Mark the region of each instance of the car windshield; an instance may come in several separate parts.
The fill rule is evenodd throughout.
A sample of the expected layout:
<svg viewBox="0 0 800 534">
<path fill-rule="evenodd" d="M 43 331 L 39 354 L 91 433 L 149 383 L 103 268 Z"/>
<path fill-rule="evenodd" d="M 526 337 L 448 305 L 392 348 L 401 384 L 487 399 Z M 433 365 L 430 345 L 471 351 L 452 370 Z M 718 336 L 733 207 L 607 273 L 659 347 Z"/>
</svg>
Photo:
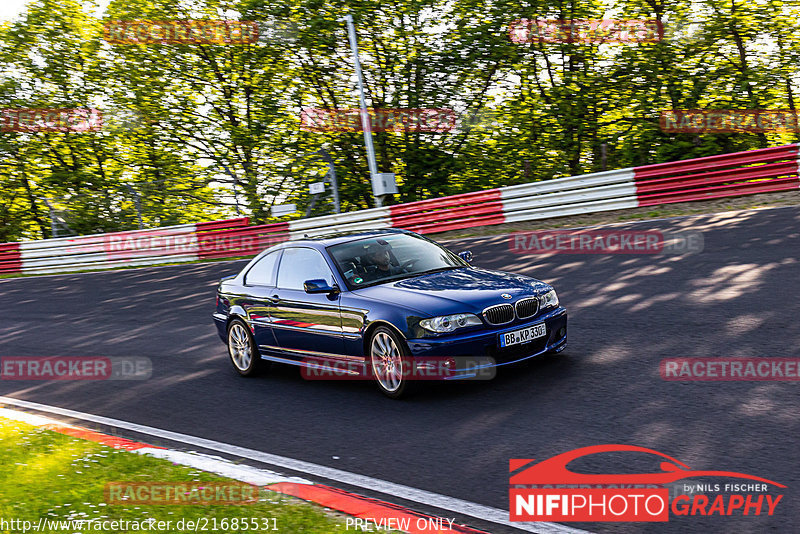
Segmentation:
<svg viewBox="0 0 800 534">
<path fill-rule="evenodd" d="M 349 287 L 353 289 L 432 272 L 469 266 L 464 260 L 441 246 L 423 237 L 406 234 L 389 234 L 356 240 L 332 246 L 328 249 Z"/>
</svg>

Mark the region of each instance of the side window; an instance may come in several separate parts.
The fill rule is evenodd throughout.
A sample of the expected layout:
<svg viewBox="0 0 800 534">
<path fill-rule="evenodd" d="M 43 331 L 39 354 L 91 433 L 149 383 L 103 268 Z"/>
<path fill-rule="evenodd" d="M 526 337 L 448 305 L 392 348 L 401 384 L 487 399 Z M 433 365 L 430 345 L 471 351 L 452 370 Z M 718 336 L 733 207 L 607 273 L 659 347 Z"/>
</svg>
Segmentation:
<svg viewBox="0 0 800 534">
<path fill-rule="evenodd" d="M 319 251 L 309 248 L 289 248 L 284 250 L 283 256 L 280 265 L 277 284 L 278 288 L 286 289 L 303 290 L 304 281 L 314 279 L 325 279 L 331 286 L 334 282 L 333 275 L 323 256 Z"/>
<path fill-rule="evenodd" d="M 248 271 L 245 277 L 245 284 L 250 285 L 275 286 L 275 273 L 277 260 L 280 256 L 280 251 L 275 251 L 264 256 Z"/>
</svg>

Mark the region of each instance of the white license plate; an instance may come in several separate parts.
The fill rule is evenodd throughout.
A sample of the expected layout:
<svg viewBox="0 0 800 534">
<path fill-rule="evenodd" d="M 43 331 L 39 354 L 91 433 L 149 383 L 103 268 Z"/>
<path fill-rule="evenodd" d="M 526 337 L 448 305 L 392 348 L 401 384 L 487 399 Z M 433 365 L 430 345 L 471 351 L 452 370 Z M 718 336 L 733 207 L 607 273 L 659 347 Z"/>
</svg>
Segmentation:
<svg viewBox="0 0 800 534">
<path fill-rule="evenodd" d="M 500 334 L 500 347 L 505 347 L 518 344 L 526 343 L 546 335 L 546 328 L 545 323 L 540 323 L 535 325 L 503 334 Z"/>
</svg>

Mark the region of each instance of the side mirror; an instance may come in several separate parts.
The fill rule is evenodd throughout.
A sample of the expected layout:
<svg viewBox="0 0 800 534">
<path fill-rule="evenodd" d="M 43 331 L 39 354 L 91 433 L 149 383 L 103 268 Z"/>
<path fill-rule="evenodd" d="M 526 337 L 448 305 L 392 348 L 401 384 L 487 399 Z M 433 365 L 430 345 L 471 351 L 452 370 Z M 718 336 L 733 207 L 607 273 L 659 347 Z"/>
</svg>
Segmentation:
<svg viewBox="0 0 800 534">
<path fill-rule="evenodd" d="M 468 263 L 471 263 L 473 259 L 473 254 L 472 252 L 468 250 L 469 251 L 464 251 L 459 253 L 458 256 Z"/>
<path fill-rule="evenodd" d="M 336 285 L 330 286 L 326 280 L 322 279 L 312 279 L 304 282 L 304 289 L 306 293 L 311 294 L 331 294 L 336 293 L 340 290 Z"/>
</svg>

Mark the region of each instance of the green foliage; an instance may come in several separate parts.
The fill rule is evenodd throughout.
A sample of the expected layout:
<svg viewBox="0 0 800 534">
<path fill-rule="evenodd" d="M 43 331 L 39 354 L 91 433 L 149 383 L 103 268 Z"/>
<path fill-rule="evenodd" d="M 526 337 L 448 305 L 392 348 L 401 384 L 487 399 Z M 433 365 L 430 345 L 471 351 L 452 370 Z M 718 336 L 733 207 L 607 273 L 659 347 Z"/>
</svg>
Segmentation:
<svg viewBox="0 0 800 534">
<path fill-rule="evenodd" d="M 103 129 L 95 132 L 0 132 L 0 240 L 47 237 L 50 233 L 49 205 L 63 214 L 70 232 L 85 233 L 137 228 L 137 196 L 144 226 L 160 226 L 246 214 L 258 222 L 271 222 L 270 205 L 292 202 L 303 214 L 310 201 L 307 184 L 321 180 L 328 168 L 314 153 L 324 148 L 335 162 L 344 212 L 373 206 L 363 139 L 359 132 L 317 132 L 300 129 L 302 108 L 357 108 L 353 63 L 344 23 L 337 19 L 350 12 L 356 22 L 367 100 L 372 108 L 443 108 L 457 111 L 460 126 L 451 132 L 375 132 L 374 137 L 379 171 L 397 174 L 402 202 L 551 178 L 770 146 L 800 140 L 797 132 L 717 134 L 664 133 L 658 125 L 661 109 L 796 109 L 800 58 L 799 6 L 789 2 L 617 0 L 612 9 L 598 0 L 399 0 L 389 3 L 337 0 L 203 0 L 189 4 L 170 0 L 113 0 L 98 19 L 90 2 L 78 0 L 32 0 L 21 17 L 0 27 L 0 58 L 8 67 L 0 76 L 0 108 L 97 108 L 103 111 Z M 262 38 L 250 44 L 114 44 L 102 38 L 104 21 L 167 19 L 244 20 L 261 22 Z M 515 19 L 657 19 L 666 27 L 665 37 L 657 42 L 614 44 L 512 42 L 507 31 Z M 332 210 L 330 198 L 314 205 L 314 215 Z"/>
</svg>

